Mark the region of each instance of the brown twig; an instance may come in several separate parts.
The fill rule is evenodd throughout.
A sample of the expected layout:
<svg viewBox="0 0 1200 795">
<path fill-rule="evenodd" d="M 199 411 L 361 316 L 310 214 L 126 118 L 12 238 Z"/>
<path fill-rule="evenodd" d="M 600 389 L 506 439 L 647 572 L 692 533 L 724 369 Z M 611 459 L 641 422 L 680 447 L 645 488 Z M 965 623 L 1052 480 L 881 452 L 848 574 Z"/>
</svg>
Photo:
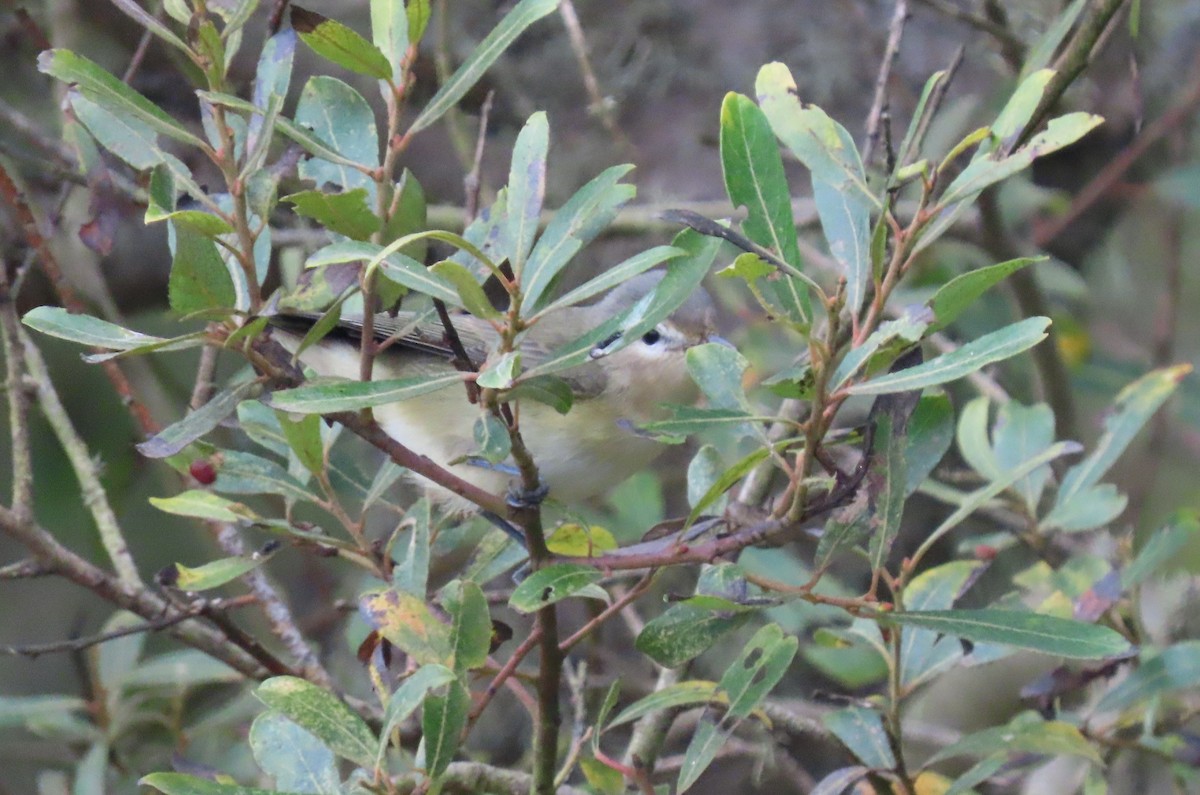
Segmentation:
<svg viewBox="0 0 1200 795">
<path fill-rule="evenodd" d="M 480 177 L 482 161 L 485 149 L 487 129 L 495 94 L 494 90 L 489 90 L 481 106 L 478 130 L 472 165 L 463 180 L 465 201 L 463 210 L 464 228 L 476 218 L 478 210 L 482 185 Z"/>
<path fill-rule="evenodd" d="M 873 100 L 866 121 L 866 136 L 862 156 L 863 163 L 869 167 L 880 136 L 880 124 L 886 111 L 887 101 L 887 89 L 894 63 L 899 50 L 905 24 L 909 16 L 908 4 L 907 0 L 896 0 L 891 21 L 886 45 L 877 76 Z"/>
<path fill-rule="evenodd" d="M 648 572 L 627 592 L 586 623 L 578 630 L 559 644 L 560 651 L 565 653 L 582 640 L 589 636 L 600 626 L 647 592 L 653 583 L 657 570 L 653 569 Z"/>
<path fill-rule="evenodd" d="M 16 515 L 24 519 L 32 519 L 33 495 L 33 472 L 28 423 L 29 396 L 24 381 L 24 358 L 22 350 L 20 325 L 16 314 L 15 297 L 11 290 L 7 264 L 0 262 L 0 337 L 3 341 L 6 369 L 5 390 L 8 398 L 11 445 L 11 483 L 12 509 Z"/>
<path fill-rule="evenodd" d="M 7 508 L 0 506 L 0 530 L 25 546 L 38 562 L 49 570 L 89 590 L 99 598 L 136 614 L 149 621 L 158 620 L 175 610 L 174 606 L 145 588 L 129 586 L 59 543 L 49 532 L 30 520 L 24 520 Z M 244 650 L 233 645 L 226 637 L 210 628 L 197 624 L 185 622 L 168 629 L 169 633 L 185 643 L 225 663 L 250 678 L 261 679 L 267 675 L 265 669 Z"/>
<path fill-rule="evenodd" d="M 582 79 L 590 101 L 588 111 L 597 116 L 616 144 L 627 151 L 633 151 L 632 144 L 621 129 L 617 121 L 615 104 L 612 98 L 604 95 L 591 63 L 588 45 L 572 0 L 560 0 L 558 8 L 565 27 L 570 45 L 579 67 Z"/>
<path fill-rule="evenodd" d="M 950 18 L 964 23 L 991 36 L 997 40 L 1007 53 L 1014 50 L 1020 54 L 1016 60 L 1018 67 L 1024 56 L 1025 45 L 1023 41 L 1004 25 L 967 11 L 949 0 L 916 0 L 916 2 Z"/>
<path fill-rule="evenodd" d="M 207 609 L 224 610 L 249 604 L 255 600 L 253 596 L 243 596 L 225 600 L 198 600 L 179 612 L 139 624 L 108 632 L 74 639 L 42 644 L 10 645 L 0 645 L 0 654 L 12 656 L 23 656 L 33 659 L 45 654 L 68 652 L 75 652 L 116 639 L 136 634 L 153 632 L 168 628 L 199 615 Z"/>
<path fill-rule="evenodd" d="M 488 685 L 484 693 L 471 710 L 467 727 L 464 731 L 464 735 L 469 732 L 475 722 L 498 692 L 501 686 L 508 681 L 524 658 L 528 655 L 539 642 L 541 638 L 541 629 L 535 626 L 530 633 L 516 648 Z"/>
</svg>

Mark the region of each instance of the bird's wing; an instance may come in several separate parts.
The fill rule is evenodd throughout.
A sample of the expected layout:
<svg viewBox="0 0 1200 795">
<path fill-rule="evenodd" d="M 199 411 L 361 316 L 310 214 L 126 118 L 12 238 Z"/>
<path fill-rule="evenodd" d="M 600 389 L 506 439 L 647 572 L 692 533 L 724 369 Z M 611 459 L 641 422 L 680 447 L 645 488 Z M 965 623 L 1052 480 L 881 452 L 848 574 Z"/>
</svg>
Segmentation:
<svg viewBox="0 0 1200 795">
<path fill-rule="evenodd" d="M 376 341 L 381 342 L 397 337 L 396 346 L 452 361 L 455 355 L 440 319 L 430 310 L 425 312 L 398 312 L 395 317 L 388 314 L 375 315 L 373 334 Z M 489 323 L 470 315 L 451 315 L 451 322 L 466 352 L 477 367 L 485 360 L 498 343 L 498 335 Z M 588 363 L 559 374 L 569 384 L 576 399 L 587 399 L 599 395 L 606 387 L 607 377 L 597 364 Z M 272 324 L 304 333 L 321 317 L 321 313 L 305 312 L 288 312 L 272 317 Z M 526 368 L 533 368 L 546 359 L 552 350 L 526 335 L 519 343 L 521 355 Z M 362 338 L 362 317 L 342 317 L 330 333 L 356 342 Z"/>
</svg>

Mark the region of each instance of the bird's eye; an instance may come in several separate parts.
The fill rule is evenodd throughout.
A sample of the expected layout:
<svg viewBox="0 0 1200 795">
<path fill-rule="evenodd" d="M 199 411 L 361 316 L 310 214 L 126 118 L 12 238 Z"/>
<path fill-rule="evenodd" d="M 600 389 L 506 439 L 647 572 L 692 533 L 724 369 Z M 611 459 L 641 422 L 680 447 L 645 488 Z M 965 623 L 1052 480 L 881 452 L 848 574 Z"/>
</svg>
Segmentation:
<svg viewBox="0 0 1200 795">
<path fill-rule="evenodd" d="M 661 333 L 656 329 L 652 329 L 646 332 L 641 338 L 643 343 L 647 345 L 655 345 L 661 340 Z"/>
</svg>

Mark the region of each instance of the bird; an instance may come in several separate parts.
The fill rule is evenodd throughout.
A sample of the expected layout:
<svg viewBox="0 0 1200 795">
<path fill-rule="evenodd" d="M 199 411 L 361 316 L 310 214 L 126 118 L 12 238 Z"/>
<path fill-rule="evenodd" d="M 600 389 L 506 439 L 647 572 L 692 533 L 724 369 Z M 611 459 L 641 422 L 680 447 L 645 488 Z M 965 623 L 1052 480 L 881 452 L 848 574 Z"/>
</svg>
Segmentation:
<svg viewBox="0 0 1200 795">
<path fill-rule="evenodd" d="M 519 401 L 519 427 L 550 498 L 569 505 L 601 495 L 659 457 L 666 445 L 638 431 L 636 426 L 668 416 L 667 404 L 695 404 L 700 394 L 687 369 L 686 354 L 690 348 L 709 342 L 730 345 L 716 334 L 714 301 L 699 287 L 667 318 L 626 346 L 602 356 L 615 337 L 600 343 L 588 362 L 557 374 L 570 386 L 574 402 L 568 414 L 530 398 Z M 480 460 L 473 427 L 482 407 L 470 403 L 464 386 L 457 384 L 403 401 L 376 406 L 373 414 L 384 432 L 418 454 L 424 455 L 468 482 L 493 494 L 504 494 L 516 472 L 512 464 L 489 465 Z M 442 375 L 455 370 L 454 355 L 440 320 L 429 313 L 401 312 L 374 316 L 374 335 L 378 342 L 398 335 L 398 340 L 375 356 L 373 377 L 377 380 Z M 567 307 L 545 315 L 519 338 L 523 365 L 530 369 L 558 347 L 576 339 L 626 309 L 653 290 L 665 274 L 653 270 L 624 281 L 592 305 Z M 342 318 L 333 332 L 297 354 L 300 362 L 318 375 L 359 379 L 362 318 Z M 469 359 L 477 365 L 496 350 L 501 337 L 490 322 L 464 312 L 450 317 Z M 306 331 L 320 315 L 282 312 L 272 318 L 273 336 L 295 355 Z M 427 494 L 448 513 L 461 515 L 476 509 L 471 502 L 436 484 L 426 483 Z"/>
</svg>

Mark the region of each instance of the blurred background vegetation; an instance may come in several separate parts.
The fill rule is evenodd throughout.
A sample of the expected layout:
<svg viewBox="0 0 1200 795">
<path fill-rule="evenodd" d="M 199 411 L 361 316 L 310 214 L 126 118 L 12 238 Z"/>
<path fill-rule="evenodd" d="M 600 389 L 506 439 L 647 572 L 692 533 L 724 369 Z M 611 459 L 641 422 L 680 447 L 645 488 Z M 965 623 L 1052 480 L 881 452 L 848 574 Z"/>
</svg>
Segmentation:
<svg viewBox="0 0 1200 795">
<path fill-rule="evenodd" d="M 941 283 L 949 273 L 1029 253 L 1049 253 L 1031 282 L 1008 284 L 961 326 L 965 338 L 1017 316 L 1033 300 L 1045 302 L 1054 320 L 1067 383 L 1047 383 L 1026 366 L 1005 382 L 1020 400 L 1051 399 L 1059 409 L 1059 437 L 1091 441 L 1099 434 L 1100 412 L 1119 388 L 1152 367 L 1196 359 L 1200 346 L 1200 223 L 1200 149 L 1195 130 L 1200 106 L 1200 4 L 1190 0 L 1127 3 L 1096 56 L 1057 109 L 1095 111 L 1108 120 L 1099 130 L 1004 186 L 944 242 L 932 248 L 908 288 L 919 301 L 922 283 Z M 638 198 L 603 240 L 583 253 L 583 269 L 598 269 L 648 245 L 667 242 L 673 230 L 655 217 L 661 207 L 702 207 L 711 217 L 729 215 L 717 149 L 718 109 L 726 91 L 751 92 L 756 69 L 772 59 L 789 64 L 805 101 L 816 103 L 861 139 L 894 4 L 880 0 L 616 0 L 576 2 L 590 58 L 584 67 L 559 16 L 550 16 L 521 38 L 453 115 L 414 142 L 403 157 L 442 214 L 433 224 L 457 222 L 483 97 L 495 91 L 481 181 L 485 198 L 506 178 L 511 140 L 532 110 L 547 109 L 554 128 L 546 203 L 552 208 L 608 164 L 634 162 Z M 141 209 L 114 192 L 89 206 L 88 191 L 77 183 L 58 137 L 60 88 L 34 67 L 42 46 L 70 47 L 120 75 L 135 59 L 143 31 L 103 0 L 6 1 L 0 4 L 0 153 L 23 178 L 31 200 L 50 220 L 53 245 L 77 290 L 96 306 L 114 308 L 133 327 L 149 333 L 179 333 L 164 309 L 169 259 L 163 227 L 144 227 Z M 1044 0 L 921 0 L 910 3 L 911 15 L 888 89 L 891 114 L 902 130 L 926 78 L 962 53 L 962 61 L 929 136 L 928 151 L 940 151 L 989 119 L 1012 90 L 1021 61 L 1067 3 Z M 73 421 L 103 466 L 104 480 L 145 575 L 175 561 L 200 562 L 214 557 L 211 542 L 190 524 L 152 509 L 146 499 L 178 489 L 170 473 L 134 453 L 138 432 L 100 371 L 81 364 L 77 347 L 39 337 Z M 1200 390 L 1193 377 L 1123 459 L 1112 479 L 1132 496 L 1122 522 L 1147 531 L 1182 506 L 1200 507 Z M 94 633 L 112 609 L 82 590 L 52 578 L 0 582 L 0 644 L 30 644 Z M 103 559 L 71 468 L 35 411 L 36 514 L 70 548 Z M 433 31 L 422 46 L 417 94 L 427 96 L 507 9 L 495 0 L 435 0 Z M 341 622 L 328 614 L 332 596 L 351 597 L 359 588 L 314 558 L 296 554 L 272 572 L 286 582 L 303 627 L 341 647 Z M 0 655 L 0 695 L 43 693 L 87 694 L 91 686 L 78 656 L 59 654 L 35 659 Z M 180 416 L 190 391 L 195 359 L 188 353 L 131 362 L 132 375 L 161 423 Z M 604 510 L 616 533 L 643 528 L 678 505 L 679 476 L 662 467 L 670 487 L 662 490 L 655 475 L 639 475 Z M 151 40 L 131 84 L 173 114 L 198 126 L 195 106 L 170 50 Z M 69 763 L 71 750 L 22 735 L 0 735 L 0 793 L 29 792 L 36 771 Z M 766 375 L 785 360 L 760 330 L 740 322 L 736 297 L 726 296 L 727 333 Z M 308 0 L 305 6 L 361 30 L 368 29 L 366 0 Z M 234 73 L 250 81 L 269 8 L 251 25 Z M 0 211 L 0 253 L 8 260 L 27 256 L 17 220 Z M 34 269 L 20 296 L 21 311 L 54 299 Z M 276 238 L 281 263 L 308 243 L 302 226 Z M 312 71 L 329 69 L 303 47 L 298 52 L 293 95 Z M 824 681 L 815 668 L 787 680 L 788 693 L 808 693 Z M 497 728 L 497 753 L 515 755 L 513 733 Z M 0 536 L 0 565 L 18 559 L 23 551 Z M 905 532 L 919 532 L 927 512 L 909 510 Z M 817 236 L 814 214 L 801 200 L 797 218 Z M 77 233 L 87 222 L 99 249 L 89 248 Z M 0 444 L 0 471 L 8 470 L 7 429 Z M 368 94 L 371 81 L 338 73 Z M 1200 566 L 1200 550 L 1179 565 Z M 0 500 L 7 501 L 7 477 L 0 479 Z M 348 464 L 369 472 L 375 461 Z"/>
</svg>

